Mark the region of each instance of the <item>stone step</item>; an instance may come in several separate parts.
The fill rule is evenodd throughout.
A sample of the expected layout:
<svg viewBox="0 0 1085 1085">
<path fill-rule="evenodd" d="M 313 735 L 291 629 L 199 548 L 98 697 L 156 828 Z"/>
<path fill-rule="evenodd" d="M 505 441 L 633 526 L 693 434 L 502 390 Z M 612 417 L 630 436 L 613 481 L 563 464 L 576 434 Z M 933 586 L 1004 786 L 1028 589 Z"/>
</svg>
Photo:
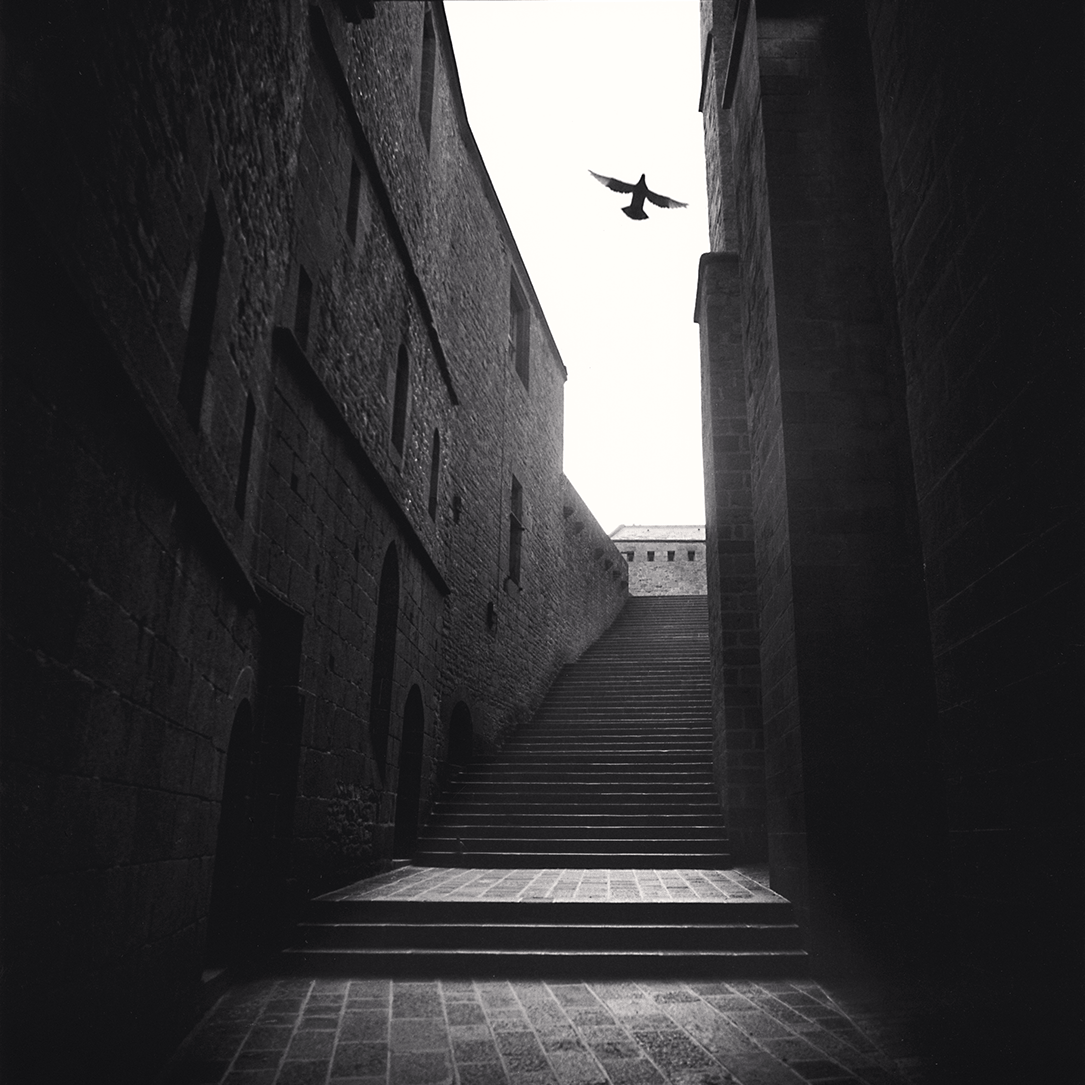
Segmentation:
<svg viewBox="0 0 1085 1085">
<path fill-rule="evenodd" d="M 344 949 L 316 949 L 290 948 L 279 957 L 279 969 L 286 974 L 334 978 L 370 977 L 374 975 L 416 979 L 485 977 L 507 979 L 520 977 L 546 980 L 591 978 L 598 980 L 629 978 L 704 978 L 708 979 L 793 977 L 806 974 L 809 966 L 803 950 L 718 951 L 714 950 L 635 950 L 621 951 L 573 950 L 510 950 L 499 948 L 468 950 L 453 948 L 428 950 Z"/>
<path fill-rule="evenodd" d="M 583 852 L 557 849 L 567 845 L 567 841 L 551 842 L 552 850 L 532 852 L 513 851 L 445 850 L 423 846 L 416 851 L 414 858 L 417 863 L 428 866 L 452 867 L 479 866 L 506 869 L 596 869 L 608 866 L 623 869 L 660 869 L 664 866 L 685 870 L 714 870 L 727 868 L 731 862 L 730 852 L 722 850 L 656 851 L 614 850 Z"/>
</svg>

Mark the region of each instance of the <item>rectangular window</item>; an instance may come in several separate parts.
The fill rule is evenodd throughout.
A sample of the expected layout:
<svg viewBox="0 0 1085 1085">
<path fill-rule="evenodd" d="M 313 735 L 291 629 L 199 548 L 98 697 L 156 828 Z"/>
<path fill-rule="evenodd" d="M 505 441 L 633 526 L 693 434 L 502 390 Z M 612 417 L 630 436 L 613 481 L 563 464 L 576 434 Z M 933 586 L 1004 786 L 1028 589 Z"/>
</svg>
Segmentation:
<svg viewBox="0 0 1085 1085">
<path fill-rule="evenodd" d="M 347 209 L 346 228 L 349 239 L 353 245 L 356 241 L 357 233 L 358 211 L 360 192 L 360 172 L 356 163 L 352 161 L 351 166 L 348 199 Z"/>
<path fill-rule="evenodd" d="M 687 553 L 687 560 L 691 562 L 695 560 L 696 552 L 693 550 L 689 550 Z"/>
<path fill-rule="evenodd" d="M 312 282 L 304 268 L 299 265 L 298 274 L 297 294 L 294 321 L 294 331 L 296 340 L 303 351 L 308 350 L 308 340 L 310 325 L 310 315 L 312 295 Z"/>
<path fill-rule="evenodd" d="M 624 553 L 625 554 L 627 562 L 632 563 L 635 557 L 635 552 L 631 550 Z"/>
<path fill-rule="evenodd" d="M 523 498 L 521 485 L 513 475 L 511 487 L 509 526 L 509 579 L 519 585 L 521 573 L 522 536 L 524 531 L 523 520 Z"/>
<path fill-rule="evenodd" d="M 391 437 L 393 446 L 398 453 L 402 453 L 404 444 L 407 415 L 409 380 L 409 362 L 406 346 L 402 343 L 399 347 L 393 399 L 393 411 Z"/>
<path fill-rule="evenodd" d="M 675 551 L 667 551 L 667 558 L 668 562 L 673 562 L 675 559 Z"/>
<path fill-rule="evenodd" d="M 428 500 L 428 513 L 430 518 L 435 520 L 438 506 L 438 493 L 441 451 L 441 444 L 439 431 L 435 429 L 433 435 L 431 454 L 431 461 L 430 480 Z"/>
<path fill-rule="evenodd" d="M 525 388 L 529 388 L 529 313 L 525 297 L 513 277 L 510 281 L 510 309 L 508 349 L 511 360 Z"/>
<path fill-rule="evenodd" d="M 255 405 L 251 392 L 247 396 L 239 467 L 235 500 L 235 509 L 239 517 L 244 518 L 246 506 L 248 481 L 255 417 Z"/>
<path fill-rule="evenodd" d="M 193 290 L 191 308 L 188 315 L 188 331 L 179 389 L 179 398 L 191 426 L 198 430 L 202 408 L 205 384 L 209 365 L 224 249 L 224 238 L 213 200 L 208 197 Z"/>
<path fill-rule="evenodd" d="M 424 16 L 419 101 L 419 119 L 427 149 L 430 147 L 434 96 L 436 46 L 432 15 L 427 6 Z"/>
<path fill-rule="evenodd" d="M 655 552 L 650 550 L 646 552 L 646 560 L 650 562 L 654 562 L 655 558 Z"/>
</svg>

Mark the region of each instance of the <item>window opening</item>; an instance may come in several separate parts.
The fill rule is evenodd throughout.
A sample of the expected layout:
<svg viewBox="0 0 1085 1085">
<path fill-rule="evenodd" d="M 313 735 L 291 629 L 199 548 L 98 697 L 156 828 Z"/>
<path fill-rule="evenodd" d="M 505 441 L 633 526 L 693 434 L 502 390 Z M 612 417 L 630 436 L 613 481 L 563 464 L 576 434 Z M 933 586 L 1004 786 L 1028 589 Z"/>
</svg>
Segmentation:
<svg viewBox="0 0 1085 1085">
<path fill-rule="evenodd" d="M 406 421 L 409 377 L 409 364 L 407 351 L 405 346 L 401 345 L 399 350 L 395 382 L 393 405 L 392 434 L 391 436 L 393 447 L 402 454 L 404 441 Z"/>
<path fill-rule="evenodd" d="M 213 199 L 209 196 L 206 208 L 191 309 L 189 314 L 188 331 L 179 389 L 179 398 L 192 429 L 198 429 L 199 425 L 210 355 L 224 249 L 224 239 Z"/>
<path fill-rule="evenodd" d="M 632 563 L 635 557 L 635 551 L 630 550 L 625 552 L 627 562 Z"/>
<path fill-rule="evenodd" d="M 655 558 L 655 552 L 650 550 L 646 554 L 646 560 L 650 562 L 654 562 Z"/>
<path fill-rule="evenodd" d="M 295 338 L 303 351 L 308 350 L 308 340 L 310 325 L 310 316 L 312 293 L 312 282 L 304 267 L 299 266 L 294 325 Z"/>
<path fill-rule="evenodd" d="M 248 482 L 255 417 L 255 406 L 253 397 L 250 392 L 247 396 L 237 485 L 235 496 L 235 510 L 240 518 L 244 518 L 246 506 Z"/>
<path fill-rule="evenodd" d="M 693 550 L 689 550 L 687 553 L 687 560 L 691 562 L 695 560 L 696 552 Z"/>
<path fill-rule="evenodd" d="M 432 15 L 427 5 L 423 24 L 422 57 L 419 104 L 419 119 L 427 149 L 430 147 L 434 96 L 436 46 Z"/>
<path fill-rule="evenodd" d="M 356 163 L 352 160 L 351 164 L 346 224 L 346 228 L 349 239 L 352 244 L 356 242 L 358 215 L 358 209 L 360 193 L 360 172 Z"/>
<path fill-rule="evenodd" d="M 516 371 L 526 389 L 529 388 L 529 316 L 526 300 L 514 277 L 510 282 L 510 310 L 508 350 Z"/>
<path fill-rule="evenodd" d="M 509 557 L 508 576 L 514 583 L 519 584 L 521 573 L 521 562 L 522 538 L 524 530 L 523 521 L 523 504 L 522 487 L 518 480 L 513 475 L 511 487 L 509 526 Z"/>
<path fill-rule="evenodd" d="M 440 436 L 439 431 L 435 429 L 433 435 L 428 502 L 428 512 L 431 519 L 436 519 L 438 500 L 438 488 L 440 465 Z"/>
<path fill-rule="evenodd" d="M 675 551 L 667 551 L 667 558 L 668 562 L 673 562 L 675 559 Z"/>
</svg>

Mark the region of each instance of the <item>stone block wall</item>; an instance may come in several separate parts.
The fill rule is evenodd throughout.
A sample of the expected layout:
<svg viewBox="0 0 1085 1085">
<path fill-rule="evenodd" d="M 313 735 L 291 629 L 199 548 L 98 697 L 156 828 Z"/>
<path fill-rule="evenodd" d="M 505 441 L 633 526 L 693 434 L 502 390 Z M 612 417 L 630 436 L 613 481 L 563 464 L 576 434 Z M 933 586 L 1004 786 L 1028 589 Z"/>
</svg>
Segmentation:
<svg viewBox="0 0 1085 1085">
<path fill-rule="evenodd" d="M 1053 1052 L 1079 1027 L 1062 1008 L 1081 1004 L 1083 895 L 1081 678 L 1083 431 L 1081 292 L 1082 274 L 1082 12 L 1062 12 L 1046 26 L 1013 27 L 989 13 L 894 3 L 870 8 L 868 24 L 881 129 L 881 155 L 897 298 L 936 681 L 954 938 L 963 972 L 982 990 L 1050 991 L 1059 998 L 1036 1000 L 1023 1034 Z M 984 999 L 1004 1043 L 1011 1046 L 1023 1027 Z M 1065 1066 L 1082 1066 L 1079 1044 Z"/>
<path fill-rule="evenodd" d="M 706 550 L 703 540 L 671 539 L 667 540 L 637 541 L 623 539 L 617 545 L 628 566 L 629 589 L 632 596 L 685 595 L 704 595 L 706 591 Z"/>
<path fill-rule="evenodd" d="M 5 13 L 4 296 L 4 912 L 6 1073 L 51 1078 L 106 1064 L 117 1081 L 144 1081 L 207 997 L 206 975 L 271 947 L 305 895 L 387 865 L 425 815 L 449 766 L 452 718 L 459 720 L 458 754 L 492 748 L 539 703 L 556 671 L 604 630 L 627 596 L 616 558 L 561 473 L 563 365 L 467 126 L 441 4 L 313 5 L 119 6 L 106 17 L 73 4 Z M 510 290 L 520 297 L 527 363 L 518 367 L 510 351 Z M 66 1001 L 65 1046 L 42 1041 L 59 989 Z M 520 486 L 518 578 L 510 555 L 513 479 Z M 404 734 L 406 704 L 421 704 L 411 735 Z M 585 531 L 570 535 L 569 505 Z"/>
<path fill-rule="evenodd" d="M 929 3 L 865 5 L 704 0 L 704 125 L 714 249 L 703 261 L 698 300 L 705 374 L 706 489 L 717 525 L 730 490 L 716 439 L 726 401 L 749 425 L 753 539 L 756 553 L 768 844 L 774 887 L 794 897 L 820 967 L 837 967 L 864 955 L 963 985 L 950 1028 L 965 1036 L 968 1064 L 946 1072 L 998 1080 L 1023 1058 L 1042 1076 L 1082 1054 L 1066 1044 L 1081 997 L 1082 828 L 1081 637 L 1082 468 L 1081 425 L 1082 142 L 1065 134 L 1081 131 L 1081 13 L 1062 13 L 1054 25 L 1011 24 L 993 14 Z M 743 372 L 726 384 L 735 354 Z"/>
</svg>

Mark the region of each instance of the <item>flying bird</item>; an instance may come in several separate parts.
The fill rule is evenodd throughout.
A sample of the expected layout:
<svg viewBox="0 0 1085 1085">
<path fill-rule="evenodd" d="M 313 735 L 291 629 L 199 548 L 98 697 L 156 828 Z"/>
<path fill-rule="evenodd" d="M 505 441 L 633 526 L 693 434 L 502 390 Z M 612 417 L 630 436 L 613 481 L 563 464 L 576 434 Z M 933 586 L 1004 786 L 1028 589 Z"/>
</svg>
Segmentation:
<svg viewBox="0 0 1085 1085">
<path fill-rule="evenodd" d="M 629 206 L 622 208 L 623 213 L 633 219 L 646 219 L 648 216 L 643 206 L 646 199 L 654 205 L 663 208 L 687 207 L 687 204 L 653 192 L 648 188 L 643 172 L 635 185 L 613 178 L 604 176 L 589 170 L 593 177 L 610 189 L 619 192 L 633 194 Z"/>
</svg>

